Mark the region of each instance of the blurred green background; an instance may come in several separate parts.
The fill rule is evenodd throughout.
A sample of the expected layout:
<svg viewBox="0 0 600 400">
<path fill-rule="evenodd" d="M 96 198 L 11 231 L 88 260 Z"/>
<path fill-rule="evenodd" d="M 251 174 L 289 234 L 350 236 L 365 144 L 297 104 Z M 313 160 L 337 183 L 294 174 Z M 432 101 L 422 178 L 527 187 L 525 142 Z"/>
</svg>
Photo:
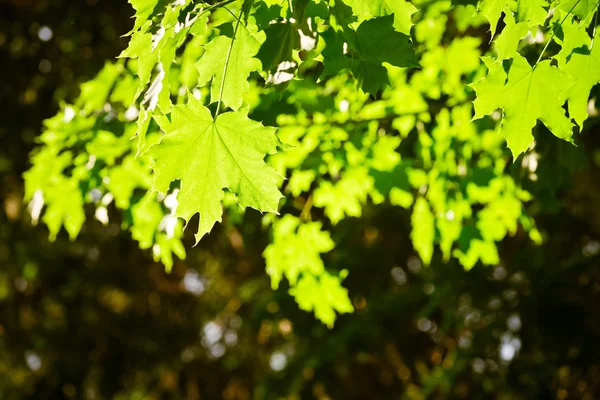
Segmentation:
<svg viewBox="0 0 600 400">
<path fill-rule="evenodd" d="M 539 182 L 552 182 L 553 189 L 529 188 L 546 208 L 534 211 L 541 230 L 552 233 L 541 247 L 533 245 L 523 233 L 500 243 L 503 264 L 493 268 L 477 267 L 466 273 L 456 262 L 425 269 L 413 254 L 408 213 L 388 206 L 366 209 L 364 218 L 342 221 L 334 239 L 348 245 L 326 257 L 352 271 L 346 281 L 356 313 L 340 317 L 331 330 L 300 309 L 283 287 L 273 293 L 261 254 L 267 243 L 267 234 L 220 228 L 192 249 L 193 238 L 187 237 L 188 259 L 177 262 L 169 275 L 121 229 L 116 219 L 106 228 L 91 217 L 75 243 L 62 236 L 50 244 L 45 226 L 33 226 L 23 200 L 23 174 L 43 120 L 55 114 L 61 101 L 75 98 L 80 83 L 95 76 L 107 59 L 113 59 L 127 44 L 121 36 L 132 27 L 130 6 L 121 0 L 4 0 L 0 1 L 0 309 L 0 399 L 322 399 L 599 399 L 600 395 L 600 138 L 595 125 L 575 152 L 570 145 L 554 140 L 548 143 L 538 169 Z"/>
</svg>

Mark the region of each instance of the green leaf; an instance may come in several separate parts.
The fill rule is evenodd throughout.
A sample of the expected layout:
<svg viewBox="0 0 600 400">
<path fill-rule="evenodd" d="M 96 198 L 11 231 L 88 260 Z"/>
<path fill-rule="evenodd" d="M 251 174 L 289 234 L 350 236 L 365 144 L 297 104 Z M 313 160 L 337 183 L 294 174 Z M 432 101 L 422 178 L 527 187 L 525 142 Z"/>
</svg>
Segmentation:
<svg viewBox="0 0 600 400">
<path fill-rule="evenodd" d="M 124 160 L 122 164 L 111 169 L 108 176 L 109 180 L 106 186 L 114 196 L 117 207 L 125 210 L 129 208 L 132 195 L 136 188 L 146 189 L 150 189 L 152 184 L 151 172 L 148 166 L 148 162 L 141 157 L 136 157 L 129 155 Z"/>
<path fill-rule="evenodd" d="M 368 194 L 373 188 L 373 178 L 369 176 L 367 168 L 362 167 L 358 167 L 346 171 L 341 179 L 337 182 L 333 183 L 327 180 L 322 182 L 314 192 L 314 205 L 317 207 L 325 207 L 325 213 L 332 223 L 336 224 L 347 216 L 360 217 L 362 212 L 362 206 L 366 203 Z"/>
<path fill-rule="evenodd" d="M 571 11 L 571 13 L 577 16 L 582 20 L 588 17 L 590 13 L 594 11 L 594 10 L 599 3 L 595 0 L 561 0 L 558 5 L 559 8 L 564 11 L 567 12 Z"/>
<path fill-rule="evenodd" d="M 159 1 L 160 0 L 128 0 L 129 2 L 136 11 L 135 16 L 136 20 L 132 32 L 136 31 L 142 27 L 150 17 Z"/>
<path fill-rule="evenodd" d="M 107 101 L 112 88 L 116 80 L 120 73 L 120 66 L 112 63 L 106 63 L 102 70 L 98 74 L 95 78 L 85 83 L 81 84 L 81 93 L 75 106 L 82 108 L 85 112 L 87 114 L 100 110 L 102 110 Z"/>
<path fill-rule="evenodd" d="M 211 102 L 218 101 L 222 90 L 222 98 L 223 104 L 235 110 L 239 109 L 243 102 L 243 97 L 249 90 L 248 76 L 251 72 L 259 70 L 261 66 L 260 62 L 255 56 L 260 48 L 260 41 L 244 27 L 240 27 L 234 39 L 224 36 L 218 36 L 205 46 L 205 53 L 196 64 L 199 74 L 199 85 L 205 85 L 211 78 Z"/>
<path fill-rule="evenodd" d="M 137 121 L 137 127 L 136 131 L 137 139 L 137 156 L 145 153 L 149 147 L 146 142 L 146 139 L 151 120 L 151 112 L 147 111 L 144 106 L 141 105 Z"/>
<path fill-rule="evenodd" d="M 291 286 L 290 294 L 294 296 L 301 309 L 308 311 L 314 311 L 316 317 L 331 327 L 336 319 L 336 313 L 348 313 L 353 311 L 347 290 L 340 285 L 344 275 L 344 270 L 338 277 L 326 271 L 321 255 L 334 249 L 335 245 L 328 232 L 322 230 L 322 225 L 318 222 L 301 223 L 300 219 L 288 214 L 279 220 L 275 222 L 273 229 L 273 241 L 265 250 L 263 254 L 266 262 L 266 269 L 271 279 L 272 288 L 277 289 L 284 276 Z"/>
<path fill-rule="evenodd" d="M 334 249 L 335 245 L 328 232 L 321 230 L 322 226 L 320 222 L 302 223 L 299 218 L 288 214 L 277 221 L 273 228 L 273 242 L 264 250 L 267 272 L 271 278 L 271 287 L 276 290 L 284 276 L 294 287 L 302 274 L 308 274 L 318 276 L 326 272 L 320 254 L 329 252 Z"/>
<path fill-rule="evenodd" d="M 133 105 L 135 98 L 136 93 L 139 86 L 139 81 L 133 74 L 128 74 L 123 77 L 122 75 L 117 82 L 111 94 L 109 99 L 111 103 L 120 103 L 127 108 Z"/>
<path fill-rule="evenodd" d="M 525 22 L 531 27 L 539 25 L 543 25 L 548 15 L 548 11 L 544 7 L 548 7 L 548 2 L 545 0 L 512 0 L 515 2 L 511 4 L 511 11 L 515 12 L 517 17 L 517 21 L 521 22 Z"/>
<path fill-rule="evenodd" d="M 76 180 L 70 179 L 62 178 L 52 190 L 45 190 L 44 195 L 47 206 L 46 210 L 42 219 L 48 227 L 50 234 L 50 240 L 54 242 L 63 224 L 71 240 L 75 239 L 80 231 L 85 221 L 85 213 L 83 208 L 84 200 L 80 189 Z"/>
<path fill-rule="evenodd" d="M 141 249 L 148 249 L 153 246 L 155 234 L 157 230 L 164 213 L 160 205 L 156 200 L 156 194 L 148 193 L 139 201 L 131 207 L 131 209 L 133 224 L 130 229 L 134 240 L 138 241 Z"/>
<path fill-rule="evenodd" d="M 383 87 L 389 84 L 388 72 L 382 63 L 387 63 L 399 67 L 419 67 L 416 57 L 408 36 L 395 31 L 393 27 L 393 16 L 374 18 L 360 24 L 356 31 L 350 28 L 346 29 L 342 34 L 330 29 L 321 34 L 326 43 L 326 47 L 323 51 L 324 67 L 322 78 L 336 74 L 343 69 L 349 69 L 357 80 L 364 91 L 375 94 Z M 347 43 L 348 49 L 344 51 Z"/>
<path fill-rule="evenodd" d="M 282 196 L 276 186 L 280 178 L 273 168 L 266 165 L 263 160 L 266 155 L 275 153 L 280 143 L 273 128 L 266 127 L 255 121 L 250 120 L 244 112 L 229 112 L 219 115 L 215 120 L 205 106 L 191 94 L 187 104 L 173 107 L 170 123 L 166 118 L 156 119 L 165 134 L 160 144 L 153 147 L 147 153 L 154 161 L 155 189 L 163 193 L 167 192 L 172 181 L 181 179 L 181 189 L 178 196 L 179 204 L 176 215 L 188 221 L 196 213 L 200 213 L 200 222 L 196 239 L 198 241 L 209 232 L 217 221 L 221 221 L 221 203 L 225 188 L 234 193 L 238 202 L 243 208 L 251 207 L 261 211 L 277 213 L 278 202 Z"/>
<path fill-rule="evenodd" d="M 276 72 L 282 62 L 293 62 L 293 51 L 300 49 L 300 35 L 297 28 L 291 24 L 286 22 L 272 23 L 264 30 L 266 38 L 259 51 L 257 57 L 261 60 L 263 69 L 269 72 Z"/>
<path fill-rule="evenodd" d="M 513 58 L 517 52 L 517 49 L 520 39 L 526 36 L 529 31 L 528 25 L 524 22 L 515 23 L 514 18 L 510 15 L 506 15 L 504 19 L 506 25 L 495 41 L 496 49 L 498 53 L 498 60 L 501 60 Z"/>
<path fill-rule="evenodd" d="M 575 49 L 566 63 L 562 66 L 563 70 L 571 75 L 575 80 L 568 93 L 568 104 L 569 116 L 573 118 L 581 128 L 588 115 L 588 102 L 591 90 L 600 80 L 600 47 L 597 43 L 600 38 L 597 34 L 595 44 L 590 51 L 587 47 Z"/>
<path fill-rule="evenodd" d="M 491 114 L 497 109 L 502 108 L 504 113 L 500 130 L 506 139 L 515 159 L 522 153 L 526 151 L 533 142 L 532 130 L 539 118 L 554 135 L 567 141 L 571 141 L 573 125 L 562 107 L 564 100 L 564 93 L 573 83 L 573 78 L 556 67 L 550 65 L 550 60 L 542 61 L 533 69 L 523 56 L 516 54 L 507 76 L 501 63 L 488 58 L 483 59 L 489 70 L 488 76 L 472 85 L 477 93 L 477 98 L 474 103 L 475 109 L 475 119 Z"/>
<path fill-rule="evenodd" d="M 433 254 L 433 250 L 435 235 L 435 219 L 433 214 L 426 199 L 420 196 L 415 203 L 411 221 L 412 225 L 411 239 L 412 239 L 413 246 L 418 253 L 425 265 L 430 265 Z"/>
<path fill-rule="evenodd" d="M 456 249 L 453 254 L 459 261 L 466 271 L 474 267 L 478 260 L 480 260 L 487 265 L 497 265 L 500 261 L 497 248 L 494 242 L 474 238 L 469 241 L 468 249 L 466 252 Z"/>
<path fill-rule="evenodd" d="M 485 16 L 488 20 L 490 24 L 491 38 L 493 38 L 496 32 L 498 21 L 505 10 L 509 4 L 509 0 L 481 0 L 478 7 L 481 14 Z"/>
<path fill-rule="evenodd" d="M 411 16 L 418 10 L 415 6 L 409 2 L 404 0 L 344 0 L 345 3 L 351 7 L 355 15 L 361 18 L 364 18 L 366 14 L 374 17 L 381 17 L 393 14 L 394 18 L 394 27 L 397 31 L 406 35 L 410 35 L 412 24 Z"/>
<path fill-rule="evenodd" d="M 314 311 L 315 317 L 331 328 L 336 320 L 336 312 L 341 313 L 352 313 L 354 309 L 348 295 L 348 290 L 341 285 L 342 278 L 328 273 L 323 273 L 317 278 L 311 275 L 303 275 L 296 286 L 290 289 L 289 293 L 294 296 L 300 308 L 305 311 Z"/>
<path fill-rule="evenodd" d="M 511 12 L 515 13 L 516 20 L 519 22 L 525 22 L 530 28 L 539 25 L 543 25 L 548 15 L 547 11 L 544 7 L 548 6 L 547 0 L 481 0 L 479 4 L 480 13 L 486 17 L 490 23 L 491 36 L 493 38 L 496 32 L 497 25 L 503 11 L 507 15 Z"/>
<path fill-rule="evenodd" d="M 561 46 L 561 51 L 553 58 L 557 59 L 560 68 L 562 69 L 567 60 L 576 48 L 585 47 L 590 47 L 591 39 L 587 32 L 586 27 L 580 24 L 573 18 L 564 19 L 563 16 L 558 13 L 557 20 L 561 20 L 562 24 L 557 23 L 555 39 Z"/>
<path fill-rule="evenodd" d="M 152 37 L 151 33 L 137 32 L 132 36 L 128 47 L 117 57 L 122 58 L 130 58 L 139 60 L 136 72 L 141 81 L 135 96 L 136 99 L 150 80 L 154 68 L 158 60 L 158 51 L 154 51 Z"/>
<path fill-rule="evenodd" d="M 182 229 L 181 222 L 176 220 L 175 216 L 165 215 L 163 208 L 158 202 L 154 193 L 148 192 L 141 200 L 131 207 L 131 211 L 133 223 L 130 229 L 133 239 L 138 241 L 141 249 L 147 249 L 152 248 L 153 257 L 156 262 L 161 261 L 169 273 L 173 263 L 173 258 L 172 254 L 176 254 L 180 259 L 185 259 L 186 253 L 180 238 L 182 234 Z M 170 228 L 164 229 L 163 226 L 170 219 L 175 224 Z"/>
<path fill-rule="evenodd" d="M 176 51 L 185 41 L 189 32 L 201 33 L 206 31 L 207 18 L 205 14 L 201 18 L 190 19 L 190 14 L 187 14 L 185 23 L 180 23 L 179 18 L 182 11 L 190 0 L 186 0 L 173 3 L 166 8 L 158 29 L 153 35 L 143 30 L 134 33 L 127 48 L 120 54 L 118 58 L 127 58 L 138 59 L 137 73 L 141 82 L 136 92 L 135 99 L 139 96 L 148 83 L 156 66 L 158 65 L 156 77 L 144 97 L 144 103 L 151 103 L 147 108 L 152 111 L 158 105 L 163 113 L 169 113 L 171 106 L 170 72 L 175 59 Z"/>
</svg>

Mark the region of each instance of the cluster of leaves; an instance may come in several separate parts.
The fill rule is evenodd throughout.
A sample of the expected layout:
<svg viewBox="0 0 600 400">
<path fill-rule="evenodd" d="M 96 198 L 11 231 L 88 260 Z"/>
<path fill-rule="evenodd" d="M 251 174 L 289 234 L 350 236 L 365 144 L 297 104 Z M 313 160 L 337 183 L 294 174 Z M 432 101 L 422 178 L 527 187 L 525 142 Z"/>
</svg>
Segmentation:
<svg viewBox="0 0 600 400">
<path fill-rule="evenodd" d="M 450 1 L 318 0 L 173 1 L 129 0 L 136 12 L 129 45 L 119 57 L 130 60 L 109 63 L 95 79 L 83 85 L 79 100 L 47 122 L 40 149 L 32 158 L 33 166 L 25 178 L 34 221 L 39 217 L 43 203 L 47 208 L 42 218 L 54 238 L 63 225 L 73 239 L 85 221 L 84 203 L 95 203 L 97 219 L 107 221 L 107 206 L 113 199 L 133 237 L 170 267 L 173 253 L 183 258 L 182 225 L 199 213 L 196 243 L 221 220 L 224 206 L 236 213 L 248 207 L 269 213 L 262 220 L 273 227 L 273 240 L 263 254 L 275 289 L 285 275 L 299 306 L 331 326 L 337 314 L 354 310 L 341 283 L 347 271 L 328 271 L 321 255 L 336 248 L 329 233 L 344 218 L 360 217 L 367 208 L 384 203 L 410 210 L 413 247 L 426 265 L 432 263 L 439 245 L 441 260 L 457 259 L 468 270 L 478 262 L 492 266 L 500 262 L 496 243 L 523 228 L 536 243 L 543 240 L 524 204 L 532 199 L 512 167 L 500 130 L 515 158 L 534 145 L 533 130 L 539 118 L 555 136 L 572 142 L 574 123 L 582 129 L 591 89 L 600 78 L 600 65 L 593 46 L 596 4 L 571 0 L 483 0 L 477 4 L 456 4 Z M 478 31 L 489 22 L 493 46 L 489 46 Z M 543 60 L 553 43 L 561 45 L 551 60 Z M 284 218 L 275 217 L 283 201 Z"/>
<path fill-rule="evenodd" d="M 123 229 L 129 229 L 133 238 L 139 242 L 140 249 L 151 249 L 156 260 L 160 260 L 169 270 L 173 264 L 173 253 L 181 258 L 185 257 L 185 249 L 181 241 L 184 225 L 174 217 L 172 211 L 176 206 L 176 191 L 160 200 L 155 193 L 149 190 L 152 186 L 152 175 L 147 156 L 136 157 L 134 142 L 130 140 L 136 129 L 137 109 L 130 107 L 138 84 L 131 73 L 125 79 L 121 79 L 125 70 L 123 63 L 115 64 L 108 63 L 94 80 L 84 84 L 78 101 L 74 104 L 65 104 L 57 115 L 45 121 L 45 132 L 38 138 L 43 145 L 32 156 L 32 166 L 25 174 L 25 200 L 29 201 L 33 222 L 37 223 L 44 205 L 46 206 L 42 219 L 50 231 L 50 237 L 53 241 L 63 226 L 72 239 L 76 238 L 86 219 L 84 204 L 89 203 L 95 206 L 94 217 L 106 226 L 109 222 L 108 206 L 112 203 L 122 213 Z"/>
</svg>

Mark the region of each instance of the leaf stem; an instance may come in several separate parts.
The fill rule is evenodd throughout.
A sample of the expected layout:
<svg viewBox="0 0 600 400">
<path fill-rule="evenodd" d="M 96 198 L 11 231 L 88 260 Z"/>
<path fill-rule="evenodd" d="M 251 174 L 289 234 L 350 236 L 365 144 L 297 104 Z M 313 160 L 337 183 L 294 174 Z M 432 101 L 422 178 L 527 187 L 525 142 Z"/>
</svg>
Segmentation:
<svg viewBox="0 0 600 400">
<path fill-rule="evenodd" d="M 219 97 L 216 111 L 215 115 L 215 119 L 219 115 L 221 107 L 224 87 L 228 67 L 232 51 L 236 37 L 239 26 L 241 21 L 242 11 L 240 11 L 240 15 L 237 20 L 234 30 L 233 35 L 228 51 L 226 58 L 223 72 L 223 76 L 219 91 Z"/>
<path fill-rule="evenodd" d="M 552 34 L 548 41 L 542 50 L 538 59 L 533 67 L 534 68 L 538 65 L 550 43 L 551 43 L 555 36 L 558 28 L 555 26 L 553 30 Z M 571 8 L 559 23 L 558 26 L 561 26 L 579 3 L 582 0 L 577 0 Z"/>
</svg>

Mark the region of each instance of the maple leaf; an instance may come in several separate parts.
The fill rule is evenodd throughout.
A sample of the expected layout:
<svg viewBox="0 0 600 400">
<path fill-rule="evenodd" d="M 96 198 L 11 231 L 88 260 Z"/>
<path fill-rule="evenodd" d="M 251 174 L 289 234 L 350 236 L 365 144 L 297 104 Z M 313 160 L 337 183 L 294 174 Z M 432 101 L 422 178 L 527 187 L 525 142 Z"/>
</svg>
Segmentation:
<svg viewBox="0 0 600 400">
<path fill-rule="evenodd" d="M 571 142 L 573 125 L 562 107 L 565 99 L 563 94 L 573 83 L 573 79 L 570 75 L 551 65 L 549 60 L 543 61 L 532 68 L 523 56 L 516 54 L 507 76 L 501 63 L 485 56 L 483 60 L 489 70 L 488 76 L 471 85 L 477 93 L 477 98 L 474 102 L 475 112 L 474 120 L 490 114 L 502 107 L 504 114 L 500 130 L 505 137 L 515 159 L 522 153 L 526 151 L 533 142 L 532 130 L 539 118 L 554 135 L 567 141 Z"/>
<path fill-rule="evenodd" d="M 574 119 L 581 129 L 584 122 L 588 117 L 587 106 L 590 93 L 593 86 L 600 81 L 600 51 L 597 46 L 592 46 L 592 41 L 587 32 L 585 26 L 571 18 L 563 21 L 557 32 L 556 38 L 562 48 L 560 52 L 554 57 L 558 62 L 559 68 L 572 75 L 575 81 L 567 95 L 569 115 Z"/>
<path fill-rule="evenodd" d="M 479 4 L 479 10 L 488 20 L 490 24 L 490 28 L 492 39 L 496 32 L 498 22 L 503 11 L 507 15 L 513 11 L 516 15 L 517 22 L 526 22 L 529 27 L 533 27 L 537 25 L 542 25 L 546 19 L 548 14 L 544 7 L 548 5 L 546 0 L 482 0 Z"/>
<path fill-rule="evenodd" d="M 240 111 L 223 113 L 214 120 L 208 108 L 190 94 L 187 105 L 177 105 L 173 107 L 170 122 L 165 118 L 157 118 L 157 122 L 165 134 L 160 144 L 149 149 L 147 154 L 155 161 L 153 167 L 155 175 L 154 189 L 166 194 L 172 181 L 180 179 L 181 184 L 176 215 L 188 221 L 196 213 L 200 213 L 200 221 L 196 239 L 198 241 L 209 232 L 217 221 L 221 221 L 221 203 L 225 188 L 234 193 L 241 207 L 251 207 L 260 211 L 277 213 L 278 202 L 282 196 L 277 187 L 277 182 L 281 179 L 274 169 L 264 163 L 264 157 L 268 154 L 273 154 L 281 144 L 275 133 L 275 128 L 265 127 L 258 122 L 249 119 L 246 113 Z"/>
<path fill-rule="evenodd" d="M 266 38 L 259 51 L 257 57 L 261 60 L 263 69 L 270 72 L 276 72 L 281 63 L 293 61 L 293 50 L 301 48 L 301 40 L 299 32 L 292 24 L 284 22 L 270 24 L 265 30 Z"/>
<path fill-rule="evenodd" d="M 597 45 L 590 50 L 586 47 L 575 49 L 562 68 L 566 72 L 573 76 L 575 80 L 568 94 L 568 106 L 569 114 L 581 128 L 588 115 L 588 101 L 591 90 L 600 80 L 600 47 Z M 600 40 L 597 35 L 596 40 Z"/>
<path fill-rule="evenodd" d="M 490 24 L 491 37 L 493 38 L 497 29 L 497 25 L 502 13 L 508 5 L 508 0 L 481 0 L 479 3 L 479 9 L 481 14 L 485 16 L 488 20 Z"/>
<path fill-rule="evenodd" d="M 434 248 L 433 250 L 435 235 L 435 218 L 429 206 L 428 201 L 421 197 L 416 201 L 411 219 L 412 227 L 411 238 L 415 249 L 419 254 L 424 264 L 429 265 L 432 259 Z"/>
<path fill-rule="evenodd" d="M 335 249 L 335 244 L 328 231 L 323 231 L 320 222 L 302 223 L 299 218 L 288 214 L 274 223 L 272 243 L 262 252 L 266 262 L 266 269 L 271 278 L 271 287 L 277 290 L 284 276 L 288 280 L 290 288 L 289 293 L 294 296 L 300 308 L 306 311 L 314 311 L 316 317 L 331 327 L 336 320 L 336 313 L 348 313 L 353 311 L 353 307 L 348 295 L 348 291 L 340 284 L 348 271 L 343 271 L 338 275 L 333 275 L 326 271 L 321 255 Z"/>
<path fill-rule="evenodd" d="M 385 62 L 398 67 L 419 67 L 415 54 L 408 36 L 395 31 L 393 27 L 393 16 L 369 19 L 361 23 L 356 31 L 349 28 L 340 33 L 335 32 L 330 28 L 321 35 L 326 43 L 326 47 L 323 51 L 324 65 L 323 77 L 337 74 L 341 69 L 349 69 L 360 84 L 365 92 L 374 93 L 390 83 L 387 71 L 383 64 Z M 345 51 L 346 43 L 349 51 Z"/>
<path fill-rule="evenodd" d="M 241 27 L 234 39 L 222 35 L 214 39 L 205 46 L 205 53 L 196 64 L 199 74 L 199 84 L 204 85 L 212 78 L 211 91 L 211 102 L 218 101 L 222 90 L 222 100 L 224 104 L 234 110 L 238 110 L 241 106 L 243 101 L 243 95 L 249 91 L 248 75 L 252 72 L 261 69 L 261 62 L 255 57 L 260 47 L 260 42 L 257 36 L 250 34 L 245 27 Z"/>
<path fill-rule="evenodd" d="M 131 199 L 136 188 L 149 189 L 152 184 L 151 174 L 146 160 L 142 157 L 136 157 L 129 155 L 124 160 L 122 164 L 117 166 L 110 170 L 109 177 L 110 178 L 106 186 L 114 196 L 117 207 L 124 209 L 128 209 L 130 205 Z"/>
<path fill-rule="evenodd" d="M 348 216 L 360 217 L 362 212 L 362 205 L 366 203 L 368 194 L 373 186 L 373 180 L 368 174 L 368 169 L 363 167 L 358 167 L 353 169 L 349 169 L 339 181 L 334 184 L 329 181 L 323 181 L 314 192 L 314 206 L 325 208 L 325 213 L 334 225 L 343 219 Z"/>
<path fill-rule="evenodd" d="M 83 208 L 84 200 L 80 189 L 76 180 L 60 177 L 54 189 L 43 192 L 48 206 L 42 219 L 48 227 L 51 241 L 55 240 L 62 226 L 64 226 L 71 240 L 75 239 L 80 231 L 85 221 L 85 213 Z"/>
<path fill-rule="evenodd" d="M 559 15 L 561 23 L 557 23 L 557 27 L 555 28 L 556 34 L 554 40 L 561 45 L 561 51 L 553 57 L 558 61 L 559 67 L 562 69 L 567 60 L 576 48 L 583 47 L 590 47 L 591 39 L 586 30 L 585 26 L 574 20 L 574 18 L 568 18 L 564 19 Z"/>
<path fill-rule="evenodd" d="M 81 93 L 76 105 L 84 110 L 87 115 L 99 109 L 102 109 L 107 101 L 112 88 L 120 73 L 119 66 L 107 62 L 103 68 L 93 80 L 81 84 Z"/>
<path fill-rule="evenodd" d="M 152 33 L 137 32 L 132 35 L 129 45 L 117 58 L 129 58 L 138 59 L 137 74 L 140 79 L 141 83 L 136 93 L 135 98 L 137 98 L 145 86 L 150 80 L 154 67 L 158 61 L 158 51 L 153 51 Z"/>
<path fill-rule="evenodd" d="M 598 4 L 596 0 L 561 0 L 558 5 L 560 9 L 566 12 L 570 12 L 583 20 L 591 13 Z"/>
<path fill-rule="evenodd" d="M 135 16 L 136 20 L 132 32 L 137 31 L 149 18 L 152 14 L 159 0 L 129 0 L 129 2 L 136 11 Z"/>
<path fill-rule="evenodd" d="M 381 17 L 393 14 L 394 18 L 393 26 L 397 31 L 410 36 L 411 27 L 413 26 L 411 19 L 411 17 L 418 9 L 411 3 L 404 0 L 345 0 L 345 3 L 351 7 L 355 15 L 359 17 L 363 17 L 366 15 L 370 15 L 374 17 Z"/>
<path fill-rule="evenodd" d="M 526 22 L 531 27 L 539 25 L 543 25 L 548 15 L 547 11 L 544 7 L 548 6 L 547 0 L 513 0 L 511 6 L 511 10 L 515 12 L 517 16 L 517 20 L 520 22 Z"/>
<path fill-rule="evenodd" d="M 160 204 L 156 200 L 156 195 L 148 192 L 141 200 L 131 207 L 131 215 L 133 222 L 130 229 L 133 240 L 137 240 L 141 249 L 147 249 L 151 248 L 155 261 L 161 261 L 165 266 L 168 273 L 173 265 L 173 254 L 175 254 L 181 259 L 185 259 L 186 255 L 185 249 L 180 239 L 182 231 L 181 222 L 174 217 L 169 215 L 165 215 Z M 163 221 L 174 218 L 173 232 L 162 232 L 161 225 L 165 223 Z"/>
<path fill-rule="evenodd" d="M 498 60 L 501 60 L 513 58 L 516 53 L 520 39 L 527 35 L 529 29 L 526 23 L 524 22 L 515 23 L 514 19 L 512 15 L 506 15 L 504 19 L 506 25 L 499 36 L 495 40 L 496 49 L 498 53 Z"/>
<path fill-rule="evenodd" d="M 118 57 L 136 59 L 138 60 L 137 74 L 141 81 L 133 99 L 137 99 L 148 83 L 156 66 L 158 67 L 156 76 L 144 96 L 143 104 L 149 103 L 147 109 L 152 112 L 157 105 L 165 115 L 171 110 L 171 93 L 170 80 L 171 67 L 174 62 L 177 49 L 184 43 L 189 32 L 205 32 L 207 16 L 187 20 L 183 25 L 178 23 L 182 11 L 190 0 L 177 1 L 165 8 L 159 29 L 153 34 L 148 32 L 149 23 L 132 35 L 129 45 Z M 186 18 L 190 18 L 188 13 Z"/>
</svg>

